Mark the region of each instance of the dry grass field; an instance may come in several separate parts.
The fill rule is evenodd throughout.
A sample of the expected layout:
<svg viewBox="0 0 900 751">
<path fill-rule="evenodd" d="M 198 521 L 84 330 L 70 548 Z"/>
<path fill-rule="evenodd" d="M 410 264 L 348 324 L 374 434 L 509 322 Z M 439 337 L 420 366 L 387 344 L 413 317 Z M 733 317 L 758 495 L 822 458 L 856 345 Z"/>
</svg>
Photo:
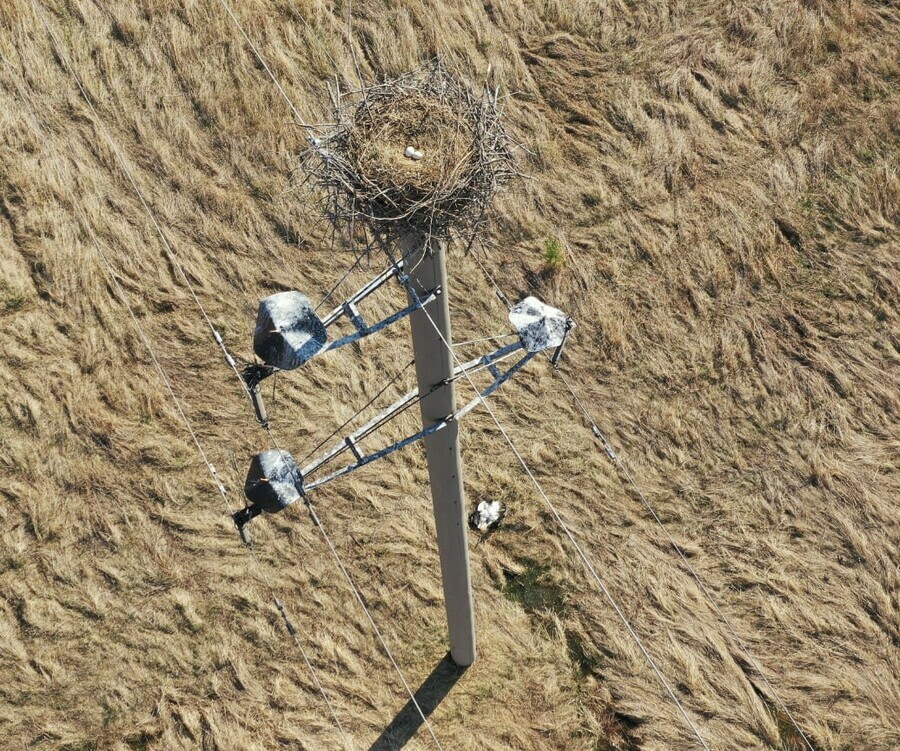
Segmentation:
<svg viewBox="0 0 900 751">
<path fill-rule="evenodd" d="M 534 293 L 578 320 L 562 367 L 817 751 L 900 750 L 900 6 L 890 0 L 724 2 L 663 0 L 356 0 L 235 0 L 232 7 L 305 119 L 327 117 L 327 81 L 357 85 L 346 20 L 364 80 L 399 74 L 438 54 L 478 85 L 491 65 L 529 178 L 502 193 L 479 254 L 511 299 Z M 72 751 L 339 749 L 342 742 L 112 284 L 87 228 L 97 235 L 237 509 L 249 456 L 269 446 L 147 215 L 28 0 L 4 0 L 0 19 L 0 748 Z M 430 719 L 444 749 L 672 750 L 701 748 L 620 622 L 593 585 L 488 417 L 478 410 L 461 425 L 469 500 L 503 498 L 511 509 L 505 528 L 471 549 L 481 656 L 462 676 L 447 676 L 445 620 L 423 452 L 415 446 L 330 485 L 314 496 L 321 517 L 413 687 L 441 696 Z M 347 239 L 332 240 L 296 169 L 305 134 L 217 0 L 45 0 L 44 13 L 229 348 L 247 359 L 257 300 L 296 287 L 318 300 L 354 259 Z M 801 751 L 803 742 L 640 501 L 604 453 L 548 363 L 540 359 L 496 395 L 494 408 L 713 749 Z M 405 694 L 327 549 L 302 508 L 255 521 L 256 548 L 356 749 L 436 748 L 424 727 L 410 738 Z M 405 325 L 279 378 L 270 408 L 281 442 L 299 458 L 376 393 L 410 352 Z M 506 331 L 505 311 L 472 256 L 455 245 L 449 255 L 456 340 Z M 351 292 L 381 266 L 374 256 L 338 292 Z M 402 298 L 395 288 L 375 302 L 384 309 Z"/>
</svg>

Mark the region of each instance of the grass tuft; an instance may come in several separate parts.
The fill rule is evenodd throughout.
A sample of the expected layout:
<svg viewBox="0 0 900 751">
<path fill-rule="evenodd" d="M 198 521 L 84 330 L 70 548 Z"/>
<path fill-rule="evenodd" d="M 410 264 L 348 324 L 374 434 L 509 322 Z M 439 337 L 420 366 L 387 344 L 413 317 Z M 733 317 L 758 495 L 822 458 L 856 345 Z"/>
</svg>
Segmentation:
<svg viewBox="0 0 900 751">
<path fill-rule="evenodd" d="M 561 241 L 556 237 L 548 237 L 543 244 L 542 257 L 545 271 L 553 274 L 559 271 L 565 266 L 566 260 L 566 255 L 564 247 Z"/>
</svg>

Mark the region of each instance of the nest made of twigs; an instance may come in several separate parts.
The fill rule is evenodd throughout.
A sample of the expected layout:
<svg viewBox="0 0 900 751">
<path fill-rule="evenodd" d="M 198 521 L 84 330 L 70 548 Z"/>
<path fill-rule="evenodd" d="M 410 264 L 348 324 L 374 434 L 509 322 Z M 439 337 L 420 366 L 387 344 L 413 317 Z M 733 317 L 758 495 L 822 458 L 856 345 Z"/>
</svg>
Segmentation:
<svg viewBox="0 0 900 751">
<path fill-rule="evenodd" d="M 335 108 L 334 126 L 322 137 L 313 139 L 304 159 L 306 170 L 326 192 L 325 212 L 334 223 L 366 221 L 378 232 L 413 229 L 431 235 L 445 235 L 454 230 L 461 231 L 480 219 L 496 190 L 514 173 L 511 140 L 502 124 L 496 93 L 486 89 L 478 96 L 436 62 L 426 68 L 355 92 L 332 95 Z M 409 147 L 422 154 L 420 160 L 406 156 Z"/>
</svg>

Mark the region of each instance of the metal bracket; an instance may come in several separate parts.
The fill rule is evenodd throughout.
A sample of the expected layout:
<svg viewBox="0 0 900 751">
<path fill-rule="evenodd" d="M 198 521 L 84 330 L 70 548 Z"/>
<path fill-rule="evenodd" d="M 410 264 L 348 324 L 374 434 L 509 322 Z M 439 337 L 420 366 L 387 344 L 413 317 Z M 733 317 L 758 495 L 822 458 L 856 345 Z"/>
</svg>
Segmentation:
<svg viewBox="0 0 900 751">
<path fill-rule="evenodd" d="M 419 441 L 467 415 L 482 401 L 498 389 L 535 356 L 534 352 L 528 352 L 515 363 L 504 371 L 498 369 L 495 364 L 508 358 L 523 348 L 522 342 L 516 342 L 458 366 L 454 370 L 454 380 L 484 369 L 492 373 L 495 379 L 474 398 L 461 408 L 450 414 L 443 419 L 380 450 L 365 454 L 359 451 L 358 442 L 394 417 L 419 398 L 419 390 L 415 389 L 409 392 L 348 436 L 340 443 L 302 469 L 301 474 L 304 479 L 304 488 L 307 492 Z M 319 479 L 308 481 L 309 476 L 331 462 L 348 449 L 354 454 L 355 461 Z"/>
<path fill-rule="evenodd" d="M 571 318 L 567 318 L 566 320 L 565 331 L 562 340 L 555 350 L 550 359 L 551 365 L 555 368 L 557 367 L 567 340 L 571 331 L 575 326 L 575 322 Z"/>
<path fill-rule="evenodd" d="M 440 288 L 430 292 L 422 299 L 371 325 L 367 325 L 353 302 L 347 302 L 343 304 L 341 313 L 329 322 L 325 322 L 328 327 L 344 313 L 353 322 L 357 330 L 353 333 L 326 345 L 319 350 L 317 354 L 323 354 L 359 340 L 384 329 L 434 300 L 440 292 Z"/>
<path fill-rule="evenodd" d="M 268 415 L 262 398 L 260 385 L 262 380 L 278 371 L 278 369 L 271 366 L 252 363 L 245 366 L 241 372 L 241 376 L 246 384 L 253 407 L 258 421 L 264 428 L 268 427 Z"/>
<path fill-rule="evenodd" d="M 344 439 L 346 444 L 350 449 L 352 453 L 353 453 L 357 460 L 362 460 L 363 456 L 360 452 L 355 442 L 352 437 L 349 436 Z"/>
<path fill-rule="evenodd" d="M 339 348 L 381 331 L 433 301 L 442 292 L 439 288 L 431 291 L 413 303 L 372 324 L 367 323 L 359 307 L 363 301 L 392 279 L 396 279 L 405 289 L 408 285 L 408 278 L 403 272 L 403 262 L 398 262 L 388 268 L 336 307 L 324 319 L 319 319 L 306 297 L 299 293 L 280 293 L 261 302 L 253 348 L 265 364 L 252 363 L 244 367 L 242 376 L 247 386 L 257 419 L 265 428 L 268 424 L 268 417 L 259 388 L 261 381 L 282 369 L 295 369 L 313 357 Z M 355 331 L 332 342 L 327 342 L 327 330 L 344 317 L 353 324 Z"/>
<path fill-rule="evenodd" d="M 536 298 L 528 297 L 510 311 L 510 321 L 517 330 L 518 340 L 454 368 L 451 380 L 456 380 L 486 369 L 494 380 L 465 405 L 438 421 L 379 450 L 366 453 L 359 447 L 361 441 L 421 398 L 418 388 L 410 391 L 299 471 L 299 481 L 294 484 L 299 497 L 338 478 L 421 440 L 465 416 L 517 373 L 540 352 L 552 349 L 551 363 L 558 363 L 570 332 L 575 322 L 561 311 L 546 305 Z M 326 327 L 335 323 L 343 315 L 354 323 L 358 331 L 317 350 L 322 352 L 337 348 L 383 328 L 431 302 L 441 291 L 436 289 L 423 296 L 411 291 L 414 303 L 371 326 L 366 324 L 357 305 L 391 278 L 395 278 L 409 290 L 413 290 L 406 275 L 402 274 L 402 266 L 398 264 L 386 270 L 329 314 L 322 322 Z M 317 479 L 308 479 L 349 450 L 355 461 Z M 259 370 L 245 369 L 253 377 L 259 377 L 253 384 L 258 396 L 258 381 L 267 374 L 260 376 L 262 366 L 255 366 Z M 518 353 L 522 356 L 504 370 L 498 364 Z M 253 516 L 238 519 L 234 518 L 240 527 Z M 446 379 L 431 388 L 438 388 L 448 383 Z M 286 505 L 294 503 L 295 499 L 285 501 Z"/>
</svg>

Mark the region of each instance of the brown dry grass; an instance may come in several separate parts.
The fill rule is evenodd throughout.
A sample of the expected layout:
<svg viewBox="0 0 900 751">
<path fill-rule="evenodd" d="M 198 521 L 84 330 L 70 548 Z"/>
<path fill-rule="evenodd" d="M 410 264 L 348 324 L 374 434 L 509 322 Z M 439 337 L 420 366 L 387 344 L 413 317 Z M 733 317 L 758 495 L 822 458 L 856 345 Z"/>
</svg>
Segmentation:
<svg viewBox="0 0 900 751">
<path fill-rule="evenodd" d="M 536 290 L 579 320 L 566 363 L 665 520 L 820 750 L 900 749 L 900 571 L 897 564 L 900 433 L 900 226 L 898 9 L 886 2 L 636 3 L 591 0 L 434 3 L 355 2 L 354 42 L 366 76 L 397 74 L 440 52 L 480 77 L 492 61 L 515 130 L 531 144 L 533 181 L 503 198 L 493 225 L 491 264 L 510 295 Z M 108 251 L 221 473 L 237 489 L 248 457 L 264 443 L 140 207 L 25 0 L 0 5 L 0 104 L 0 592 L 0 726 L 4 749 L 338 748 L 334 731 L 240 546 L 74 212 L 84 211 Z M 54 0 L 50 18 L 229 344 L 247 349 L 256 299 L 276 289 L 326 290 L 346 265 L 289 190 L 302 136 L 217 2 Z M 684 749 L 697 747 L 612 613 L 599 599 L 483 414 L 462 430 L 471 498 L 503 496 L 512 510 L 507 529 L 472 551 L 482 655 L 437 709 L 432 720 L 445 748 Z M 793 735 L 638 502 L 624 489 L 544 363 L 497 396 L 497 409 L 715 749 L 798 749 Z M 415 449 L 333 485 L 319 495 L 322 515 L 415 686 L 444 654 L 444 621 L 422 457 Z M 260 549 L 359 749 L 368 748 L 405 700 L 305 515 L 290 512 L 257 525 Z M 324 79 L 355 75 L 344 35 L 345 7 L 321 3 L 246 0 L 235 7 L 302 111 L 312 119 L 324 108 Z M 297 455 L 365 400 L 408 353 L 399 334 L 335 354 L 281 381 L 274 418 Z M 452 258 L 457 338 L 495 333 L 503 312 L 471 258 Z M 542 276 L 541 248 L 549 235 L 565 244 L 566 266 Z M 406 748 L 430 747 L 422 732 Z"/>
</svg>

